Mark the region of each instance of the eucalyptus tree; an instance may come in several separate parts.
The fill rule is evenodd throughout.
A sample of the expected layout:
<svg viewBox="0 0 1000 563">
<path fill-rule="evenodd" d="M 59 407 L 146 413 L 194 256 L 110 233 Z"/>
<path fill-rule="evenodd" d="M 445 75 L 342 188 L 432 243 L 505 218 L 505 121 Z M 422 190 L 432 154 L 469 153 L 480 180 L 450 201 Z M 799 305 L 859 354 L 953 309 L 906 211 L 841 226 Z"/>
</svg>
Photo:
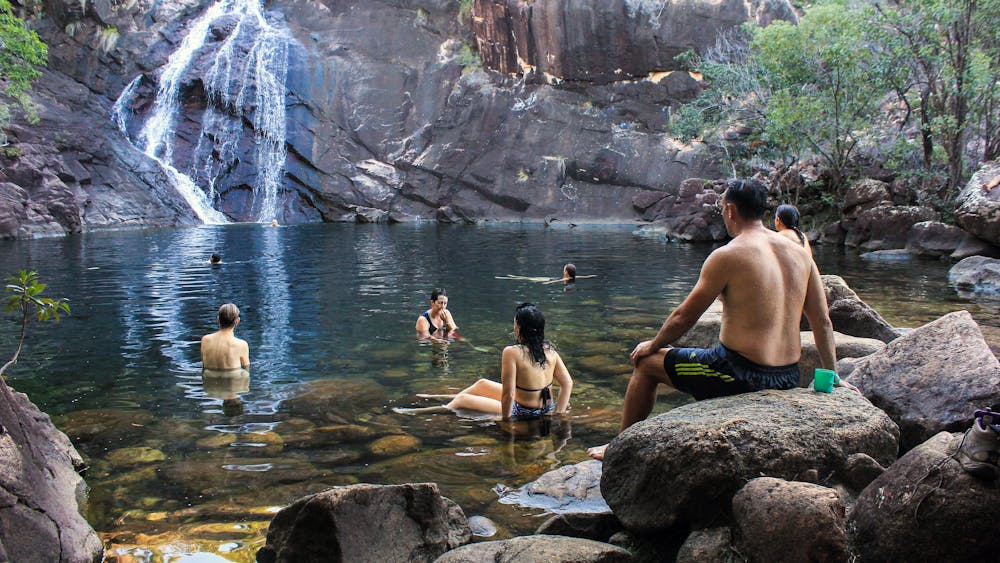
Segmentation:
<svg viewBox="0 0 1000 563">
<path fill-rule="evenodd" d="M 853 6 L 840 2 L 830 2 L 808 9 L 798 24 L 780 21 L 763 28 L 750 24 L 720 37 L 715 47 L 694 63 L 709 83 L 706 92 L 688 108 L 681 108 L 679 130 L 689 135 L 703 125 L 732 122 L 747 126 L 761 136 L 758 143 L 778 153 L 798 158 L 809 155 L 819 156 L 829 168 L 831 187 L 838 191 L 843 184 L 852 158 L 873 122 L 888 118 L 881 106 L 897 68 L 879 56 L 877 45 L 867 36 L 865 24 L 871 17 L 871 6 Z"/>
<path fill-rule="evenodd" d="M 1000 157 L 1000 0 L 905 0 L 896 2 L 877 1 L 869 29 L 885 47 L 889 57 L 907 72 L 907 85 L 904 94 L 919 115 L 923 164 L 928 170 L 934 166 L 934 146 L 940 146 L 945 155 L 948 182 L 946 201 L 957 193 L 964 179 L 964 164 L 970 145 L 981 149 L 976 156 L 988 161 Z"/>
</svg>

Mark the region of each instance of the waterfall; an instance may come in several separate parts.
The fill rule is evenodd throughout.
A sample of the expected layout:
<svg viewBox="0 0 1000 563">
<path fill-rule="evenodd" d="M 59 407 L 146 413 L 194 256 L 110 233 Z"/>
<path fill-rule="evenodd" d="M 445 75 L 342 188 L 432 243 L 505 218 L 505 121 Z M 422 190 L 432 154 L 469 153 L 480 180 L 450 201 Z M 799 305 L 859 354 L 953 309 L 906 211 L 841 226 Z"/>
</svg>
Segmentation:
<svg viewBox="0 0 1000 563">
<path fill-rule="evenodd" d="M 155 102 L 133 142 L 146 154 L 161 164 L 173 179 L 177 189 L 205 223 L 227 222 L 225 216 L 211 206 L 218 198 L 217 181 L 241 162 L 252 159 L 255 171 L 249 215 L 254 221 L 267 222 L 277 218 L 280 211 L 279 193 L 284 175 L 286 155 L 285 83 L 290 35 L 285 28 L 272 25 L 263 14 L 262 0 L 219 0 L 190 25 L 188 33 L 161 71 Z M 182 173 L 175 164 L 174 144 L 181 103 L 181 87 L 191 82 L 190 72 L 194 64 L 206 59 L 205 48 L 212 49 L 211 66 L 200 77 L 205 92 L 207 106 L 201 117 L 201 128 L 187 169 Z M 135 98 L 141 76 L 135 79 L 122 93 L 112 109 L 112 118 L 128 137 L 129 109 Z M 252 157 L 239 152 L 246 124 L 252 124 L 254 151 Z M 231 28 L 217 46 L 210 43 L 216 25 L 220 29 Z"/>
</svg>

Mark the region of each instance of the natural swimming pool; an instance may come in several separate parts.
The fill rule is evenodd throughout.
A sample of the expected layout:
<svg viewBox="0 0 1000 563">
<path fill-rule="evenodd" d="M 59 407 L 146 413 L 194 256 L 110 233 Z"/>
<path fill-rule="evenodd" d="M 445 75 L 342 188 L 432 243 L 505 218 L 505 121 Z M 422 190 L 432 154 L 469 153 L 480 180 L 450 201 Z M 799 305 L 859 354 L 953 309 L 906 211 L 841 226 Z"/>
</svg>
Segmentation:
<svg viewBox="0 0 1000 563">
<path fill-rule="evenodd" d="M 31 397 L 73 440 L 90 465 L 85 478 L 92 489 L 87 516 L 110 543 L 143 559 L 175 560 L 194 552 L 215 553 L 230 560 L 251 561 L 274 508 L 327 486 L 360 482 L 387 483 L 434 481 L 470 515 L 482 514 L 497 522 L 502 535 L 529 533 L 542 521 L 538 512 L 496 502 L 495 486 L 518 487 L 557 467 L 585 459 L 585 449 L 615 435 L 629 367 L 627 354 L 638 340 L 648 338 L 690 288 L 711 245 L 674 244 L 632 235 L 633 226 L 404 225 L 312 225 L 276 228 L 241 225 L 122 232 L 0 243 L 4 276 L 22 267 L 39 271 L 50 295 L 70 297 L 74 313 L 57 325 L 31 324 L 26 351 L 8 382 Z M 390 407 L 435 404 L 414 398 L 415 393 L 456 390 L 483 376 L 498 379 L 500 349 L 511 342 L 514 305 L 522 301 L 536 302 L 547 316 L 547 336 L 557 346 L 576 382 L 570 416 L 544 435 L 507 436 L 493 422 L 442 414 L 411 416 L 394 414 Z M 847 251 L 817 246 L 817 259 L 823 273 L 838 274 L 894 325 L 914 327 L 957 309 L 970 309 L 995 346 L 998 321 L 996 300 L 958 296 L 946 284 L 948 263 L 935 261 L 872 262 Z M 240 306 L 242 321 L 236 333 L 250 343 L 252 370 L 246 389 L 201 378 L 198 339 L 214 328 L 216 308 L 229 300 Z M 432 344 L 417 342 L 412 328 L 433 287 L 445 287 L 463 340 Z M 559 277 L 564 262 L 574 262 L 586 278 L 571 286 L 495 278 L 506 274 Z M 18 326 L 8 314 L 0 325 L 0 354 L 7 358 Z M 658 410 L 686 401 L 683 395 L 664 395 Z M 212 251 L 223 255 L 221 267 L 206 263 Z"/>
</svg>

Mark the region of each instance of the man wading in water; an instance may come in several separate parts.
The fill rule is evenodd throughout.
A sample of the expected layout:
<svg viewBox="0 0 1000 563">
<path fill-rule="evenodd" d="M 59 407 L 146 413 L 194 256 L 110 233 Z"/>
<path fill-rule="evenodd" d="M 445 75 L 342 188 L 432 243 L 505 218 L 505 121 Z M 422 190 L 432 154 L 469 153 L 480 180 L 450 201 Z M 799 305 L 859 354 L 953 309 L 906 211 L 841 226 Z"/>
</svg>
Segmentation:
<svg viewBox="0 0 1000 563">
<path fill-rule="evenodd" d="M 621 431 L 646 418 L 654 407 L 657 385 L 662 383 L 693 395 L 698 400 L 767 389 L 788 389 L 798 386 L 801 345 L 799 325 L 803 312 L 813 330 L 822 368 L 835 370 L 836 352 L 824 289 L 818 269 L 806 249 L 764 226 L 762 220 L 767 204 L 767 189 L 756 180 L 738 180 L 730 183 L 719 204 L 727 230 L 734 240 L 712 252 L 704 262 L 698 282 L 688 296 L 669 316 L 654 339 L 639 343 L 630 355 L 634 368 L 625 396 Z M 708 349 L 668 347 L 690 329 L 716 298 L 721 298 L 723 307 L 719 346 Z M 591 457 L 603 459 L 607 445 L 589 449 Z M 858 390 L 845 381 L 837 385 Z"/>
<path fill-rule="evenodd" d="M 240 321 L 238 308 L 233 303 L 228 303 L 221 306 L 218 313 L 218 323 L 221 329 L 214 333 L 203 336 L 201 340 L 201 356 L 204 369 L 223 371 L 228 370 L 249 369 L 249 350 L 248 343 L 234 336 L 234 330 Z"/>
</svg>

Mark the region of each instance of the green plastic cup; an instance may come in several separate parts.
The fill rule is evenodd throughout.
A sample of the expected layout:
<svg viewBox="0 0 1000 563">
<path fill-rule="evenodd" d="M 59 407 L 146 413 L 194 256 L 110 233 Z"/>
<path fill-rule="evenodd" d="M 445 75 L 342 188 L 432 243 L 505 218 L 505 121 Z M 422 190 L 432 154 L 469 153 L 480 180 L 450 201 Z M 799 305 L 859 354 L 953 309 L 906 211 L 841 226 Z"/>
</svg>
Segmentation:
<svg viewBox="0 0 1000 563">
<path fill-rule="evenodd" d="M 817 392 L 832 393 L 834 385 L 840 382 L 840 378 L 835 371 L 821 368 L 815 368 L 813 386 Z"/>
</svg>

